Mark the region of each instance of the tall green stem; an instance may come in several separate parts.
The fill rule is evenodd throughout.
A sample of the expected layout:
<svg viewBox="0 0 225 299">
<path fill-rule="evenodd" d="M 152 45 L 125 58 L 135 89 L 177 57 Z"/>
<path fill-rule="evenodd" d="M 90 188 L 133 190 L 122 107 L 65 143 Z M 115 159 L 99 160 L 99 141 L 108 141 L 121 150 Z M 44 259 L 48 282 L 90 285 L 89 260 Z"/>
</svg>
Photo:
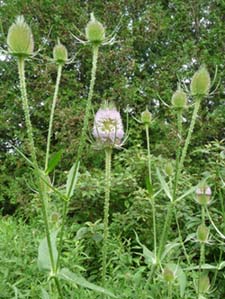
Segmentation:
<svg viewBox="0 0 225 299">
<path fill-rule="evenodd" d="M 166 299 L 172 299 L 173 288 L 172 287 L 172 283 L 168 283 L 168 298 Z"/>
<path fill-rule="evenodd" d="M 42 210 L 45 228 L 48 247 L 52 270 L 55 275 L 55 264 L 51 242 L 47 211 L 46 202 L 46 198 L 47 194 L 45 192 L 45 187 L 43 182 L 40 177 L 40 170 L 38 166 L 35 147 L 34 144 L 33 132 L 30 117 L 28 102 L 26 87 L 25 72 L 25 62 L 23 57 L 18 57 L 18 68 L 20 83 L 20 87 L 23 107 L 28 136 L 29 142 L 30 151 L 34 168 L 34 172 L 37 177 L 39 193 L 42 205 Z M 54 278 L 58 292 L 61 298 L 63 298 L 61 288 L 57 277 L 54 276 Z"/>
<path fill-rule="evenodd" d="M 148 160 L 148 167 L 149 181 L 152 186 L 152 182 L 151 167 L 151 158 L 150 145 L 149 130 L 149 126 L 147 125 L 145 125 L 146 134 L 147 144 Z"/>
<path fill-rule="evenodd" d="M 149 197 L 152 207 L 152 219 L 153 233 L 153 237 L 154 255 L 155 263 L 151 265 L 151 270 L 149 274 L 148 278 L 146 282 L 144 290 L 145 289 L 146 291 L 152 279 L 153 274 L 157 265 L 157 241 L 156 222 L 156 217 L 155 200 L 153 196 L 152 195 L 152 178 L 151 159 L 150 145 L 149 130 L 149 124 L 145 124 L 146 138 L 147 143 L 147 147 L 148 167 L 148 177 L 150 185 L 150 188 Z"/>
<path fill-rule="evenodd" d="M 205 265 L 205 243 L 203 242 L 201 242 L 200 251 L 200 270 L 201 268 L 201 267 L 204 263 Z M 201 219 L 202 217 L 201 221 L 203 226 L 205 226 L 205 209 L 204 204 L 201 209 Z"/>
<path fill-rule="evenodd" d="M 177 113 L 177 120 L 178 132 L 180 140 L 182 140 L 182 110 L 178 110 Z"/>
<path fill-rule="evenodd" d="M 58 94 L 59 87 L 62 71 L 63 64 L 59 64 L 58 67 L 57 74 L 57 78 L 55 88 L 52 105 L 51 110 L 50 118 L 49 123 L 48 135 L 47 140 L 46 155 L 45 166 L 45 170 L 47 170 L 48 166 L 49 156 L 51 140 L 52 133 L 53 119 L 56 105 Z"/>
<path fill-rule="evenodd" d="M 177 160 L 177 165 L 176 169 L 175 180 L 173 191 L 173 193 L 174 191 L 173 196 L 175 200 L 176 192 L 175 194 L 176 190 L 178 181 L 177 182 L 178 176 L 178 165 L 180 157 L 182 145 L 182 123 L 182 109 L 179 109 L 177 112 L 177 123 L 178 133 L 180 140 L 180 145 L 178 148 L 177 157 L 176 162 Z M 176 206 L 174 206 L 174 212 L 177 228 L 180 242 L 182 246 L 183 250 L 185 256 L 189 266 L 190 266 L 190 259 L 186 250 L 182 236 L 182 234 L 180 229 L 179 220 L 177 216 Z"/>
<path fill-rule="evenodd" d="M 33 132 L 30 117 L 28 101 L 27 94 L 26 86 L 25 73 L 25 62 L 23 57 L 18 57 L 18 69 L 20 84 L 20 88 L 21 92 L 22 102 L 25 118 L 25 120 L 27 131 L 29 143 L 29 148 L 32 160 L 36 167 L 38 167 L 37 159 L 36 154 L 36 150 L 34 144 Z"/>
<path fill-rule="evenodd" d="M 152 205 L 152 211 L 153 225 L 153 229 L 154 247 L 154 256 L 156 260 L 157 252 L 157 247 L 156 230 L 156 218 L 155 201 L 151 194 L 150 196 L 150 198 Z M 145 127 L 147 143 L 148 162 L 148 168 L 149 182 L 152 189 L 152 182 L 151 159 L 150 144 L 149 131 L 149 127 L 146 123 Z"/>
<path fill-rule="evenodd" d="M 200 243 L 200 251 L 199 268 L 199 277 L 198 292 L 198 296 L 199 296 L 201 291 L 200 288 L 200 283 L 202 272 L 202 265 L 206 264 L 205 263 L 205 243 L 206 242 L 202 241 Z M 205 207 L 206 206 L 202 205 L 201 210 L 201 223 L 202 227 L 205 227 Z"/>
<path fill-rule="evenodd" d="M 180 174 L 183 168 L 184 162 L 186 157 L 187 151 L 191 138 L 194 128 L 198 112 L 199 108 L 200 108 L 201 98 L 196 98 L 195 101 L 194 110 L 192 116 L 191 123 L 189 128 L 187 137 L 185 141 L 184 148 L 183 147 L 181 158 L 179 163 L 178 172 L 178 180 L 180 175 Z"/>
<path fill-rule="evenodd" d="M 158 260 L 160 261 L 166 241 L 167 241 L 167 237 L 168 229 L 169 228 L 171 223 L 172 217 L 174 207 L 174 203 L 172 200 L 169 204 L 166 217 L 164 224 L 163 231 L 161 235 L 161 237 L 158 250 Z"/>
<path fill-rule="evenodd" d="M 176 196 L 176 193 L 177 187 L 179 176 L 179 167 L 182 145 L 182 110 L 178 110 L 177 113 L 177 125 L 178 131 L 179 145 L 176 152 L 176 162 L 175 177 L 173 187 L 173 197 L 175 200 Z"/>
<path fill-rule="evenodd" d="M 68 207 L 69 200 L 71 196 L 73 185 L 74 187 L 74 183 L 78 170 L 79 163 L 83 151 L 86 138 L 86 135 L 88 127 L 88 123 L 90 114 L 92 97 L 93 97 L 94 88 L 96 77 L 98 54 L 99 47 L 97 46 L 93 46 L 92 66 L 90 83 L 88 97 L 86 105 L 84 120 L 82 129 L 81 136 L 78 148 L 76 160 L 71 182 L 67 196 L 68 196 L 68 201 L 64 202 L 63 210 L 62 223 L 59 238 L 59 242 L 58 257 L 56 267 L 56 269 L 58 269 L 60 261 L 62 249 L 63 242 L 64 230 L 66 218 Z"/>
<path fill-rule="evenodd" d="M 104 231 L 103 238 L 102 257 L 102 277 L 103 285 L 105 284 L 106 276 L 106 272 L 107 254 L 107 247 L 109 229 L 108 229 L 109 209 L 110 196 L 111 180 L 111 162 L 112 150 L 110 149 L 106 149 L 105 152 L 105 193 L 104 212 Z"/>
<path fill-rule="evenodd" d="M 168 208 L 165 222 L 162 235 L 160 241 L 160 243 L 158 253 L 159 258 L 160 258 L 164 247 L 167 240 L 167 232 L 169 227 L 171 223 L 173 210 L 174 206 L 174 203 L 176 199 L 177 189 L 177 184 L 179 180 L 180 175 L 183 168 L 183 165 L 186 157 L 188 146 L 190 142 L 191 138 L 194 128 L 197 116 L 198 111 L 200 106 L 201 100 L 200 98 L 196 98 L 195 101 L 194 111 L 193 112 L 191 121 L 187 136 L 185 142 L 179 163 L 177 163 L 176 170 L 174 187 L 173 192 L 173 201 L 171 202 L 170 203 Z"/>
</svg>

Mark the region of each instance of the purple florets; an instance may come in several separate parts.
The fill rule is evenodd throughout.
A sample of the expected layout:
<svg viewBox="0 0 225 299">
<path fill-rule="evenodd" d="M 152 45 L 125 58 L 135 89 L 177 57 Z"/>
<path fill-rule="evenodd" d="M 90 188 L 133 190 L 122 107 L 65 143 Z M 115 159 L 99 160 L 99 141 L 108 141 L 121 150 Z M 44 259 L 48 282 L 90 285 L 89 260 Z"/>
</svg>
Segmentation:
<svg viewBox="0 0 225 299">
<path fill-rule="evenodd" d="M 204 195 L 211 196 L 212 192 L 211 193 L 211 188 L 209 186 L 205 186 L 205 187 L 200 188 L 202 187 L 200 187 L 196 189 L 196 194 L 199 195 Z"/>
<path fill-rule="evenodd" d="M 210 187 L 204 184 L 202 185 L 200 185 L 196 190 L 196 194 L 197 202 L 202 205 L 206 205 L 209 204 L 211 198 L 212 192 Z"/>
<path fill-rule="evenodd" d="M 95 116 L 94 122 L 93 133 L 94 138 L 95 137 L 96 141 L 102 144 L 107 147 L 118 147 L 122 144 L 122 140 L 124 136 L 124 133 L 122 121 L 120 114 L 116 109 L 115 107 L 109 107 L 105 108 L 100 108 L 97 112 Z"/>
</svg>

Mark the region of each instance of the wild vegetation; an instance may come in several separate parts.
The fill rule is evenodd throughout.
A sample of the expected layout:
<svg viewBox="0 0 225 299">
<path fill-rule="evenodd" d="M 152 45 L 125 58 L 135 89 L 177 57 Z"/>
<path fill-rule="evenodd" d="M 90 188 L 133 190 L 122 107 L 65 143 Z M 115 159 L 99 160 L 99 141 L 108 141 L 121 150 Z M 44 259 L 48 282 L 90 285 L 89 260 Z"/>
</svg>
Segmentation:
<svg viewBox="0 0 225 299">
<path fill-rule="evenodd" d="M 224 281 L 225 215 L 224 192 L 225 179 L 224 88 L 224 4 L 220 1 L 118 1 L 76 1 L 44 2 L 32 1 L 0 1 L 1 27 L 1 81 L 0 88 L 1 118 L 0 139 L 1 143 L 0 252 L 1 261 L 0 276 L 0 298 L 128 298 L 175 298 L 223 298 L 225 294 Z"/>
</svg>

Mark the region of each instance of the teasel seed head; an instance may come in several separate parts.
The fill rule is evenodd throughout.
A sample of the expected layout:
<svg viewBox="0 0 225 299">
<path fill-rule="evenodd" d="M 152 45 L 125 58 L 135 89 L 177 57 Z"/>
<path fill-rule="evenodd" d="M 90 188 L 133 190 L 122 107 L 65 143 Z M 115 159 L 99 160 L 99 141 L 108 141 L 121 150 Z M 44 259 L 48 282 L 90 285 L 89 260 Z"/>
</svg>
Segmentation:
<svg viewBox="0 0 225 299">
<path fill-rule="evenodd" d="M 26 57 L 32 55 L 34 50 L 34 44 L 32 32 L 30 28 L 26 22 L 25 21 L 23 16 L 18 16 L 16 19 L 15 23 L 12 24 L 9 29 L 7 37 L 7 41 L 9 52 L 10 53 L 15 56 L 20 57 Z"/>
<path fill-rule="evenodd" d="M 191 94 L 192 96 L 201 97 L 207 96 L 209 93 L 210 88 L 211 84 L 211 81 L 209 73 L 205 66 L 202 66 L 194 75 L 191 81 L 190 90 L 191 90 Z"/>
<path fill-rule="evenodd" d="M 208 239 L 209 233 L 209 229 L 203 224 L 202 224 L 198 226 L 197 233 L 197 237 L 198 241 L 202 243 L 206 243 Z"/>
<path fill-rule="evenodd" d="M 175 93 L 173 94 L 171 102 L 172 102 L 173 107 L 178 109 L 182 109 L 186 108 L 187 104 L 187 96 L 185 92 L 179 87 Z"/>
<path fill-rule="evenodd" d="M 163 271 L 163 277 L 165 281 L 170 283 L 175 280 L 175 275 L 174 273 L 170 268 L 166 267 Z"/>
<path fill-rule="evenodd" d="M 60 40 L 58 40 L 58 44 L 55 45 L 53 49 L 53 57 L 54 61 L 58 64 L 61 64 L 62 65 L 66 63 L 68 59 L 68 53 L 66 48 L 62 43 L 61 45 Z"/>
<path fill-rule="evenodd" d="M 91 13 L 91 19 L 88 23 L 85 30 L 86 34 L 86 37 L 89 42 L 94 44 L 99 45 L 105 40 L 105 29 L 103 25 L 98 21 L 95 18 L 93 13 Z"/>
<path fill-rule="evenodd" d="M 152 115 L 149 111 L 147 107 L 146 106 L 146 110 L 141 113 L 141 120 L 144 125 L 150 126 L 152 119 Z"/>
</svg>

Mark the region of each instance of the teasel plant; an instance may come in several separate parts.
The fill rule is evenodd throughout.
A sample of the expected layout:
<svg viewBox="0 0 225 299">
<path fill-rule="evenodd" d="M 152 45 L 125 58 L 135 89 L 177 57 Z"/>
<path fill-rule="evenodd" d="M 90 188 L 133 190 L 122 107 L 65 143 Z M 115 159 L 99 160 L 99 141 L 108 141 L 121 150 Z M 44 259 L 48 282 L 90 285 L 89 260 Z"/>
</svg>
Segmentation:
<svg viewBox="0 0 225 299">
<path fill-rule="evenodd" d="M 152 280 L 151 279 L 152 273 L 157 264 L 157 240 L 156 219 L 156 214 L 155 199 L 155 195 L 153 191 L 152 170 L 152 161 L 150 145 L 151 144 L 150 139 L 150 127 L 152 123 L 152 115 L 146 106 L 145 112 L 144 110 L 141 114 L 141 122 L 140 122 L 144 127 L 146 136 L 147 148 L 147 161 L 148 175 L 146 179 L 146 183 L 148 191 L 149 199 L 150 202 L 152 207 L 152 219 L 153 239 L 153 262 L 151 270 L 151 274 L 150 272 L 149 277 L 147 284 L 146 282 L 146 288 L 148 284 L 148 282 Z"/>
<path fill-rule="evenodd" d="M 64 65 L 68 63 L 68 53 L 66 47 L 62 44 L 61 43 L 59 39 L 58 38 L 58 42 L 53 49 L 53 57 L 52 62 L 56 64 L 57 66 L 57 77 L 55 87 L 51 110 L 49 121 L 48 135 L 47 140 L 46 152 L 45 161 L 45 170 L 47 173 L 49 162 L 50 149 L 51 143 L 52 131 L 54 115 L 58 97 L 59 87 L 62 73 L 62 69 Z"/>
<path fill-rule="evenodd" d="M 29 144 L 29 148 L 31 159 L 25 156 L 19 149 L 15 148 L 33 168 L 37 183 L 37 187 L 41 203 L 44 223 L 46 236 L 40 243 L 38 251 L 38 262 L 39 268 L 49 271 L 49 281 L 54 280 L 58 295 L 60 299 L 64 298 L 61 280 L 66 280 L 82 286 L 109 295 L 107 296 L 115 297 L 110 291 L 90 283 L 82 277 L 79 278 L 73 273 L 67 269 L 60 269 L 60 257 L 62 253 L 63 239 L 68 203 L 73 194 L 78 174 L 79 165 L 85 142 L 93 94 L 96 75 L 98 54 L 98 50 L 105 38 L 104 28 L 100 22 L 96 21 L 92 13 L 92 19 L 87 25 L 86 29 L 87 43 L 91 45 L 92 49 L 92 67 L 90 84 L 83 125 L 76 161 L 68 175 L 65 194 L 52 185 L 51 181 L 48 175 L 57 165 L 60 160 L 61 154 L 57 153 L 53 157 L 49 159 L 54 114 L 58 96 L 60 81 L 64 64 L 70 63 L 66 47 L 59 41 L 53 50 L 53 59 L 51 59 L 57 66 L 57 77 L 50 116 L 47 141 L 45 163 L 44 170 L 39 164 L 37 158 L 32 126 L 30 116 L 25 74 L 25 62 L 37 54 L 34 50 L 34 41 L 31 29 L 25 21 L 23 16 L 18 16 L 16 20 L 9 29 L 7 39 L 8 49 L 7 53 L 16 58 L 19 76 L 21 96 L 24 113 Z M 48 216 L 48 212 L 49 190 L 55 192 L 64 202 L 62 222 L 60 229 L 55 231 L 51 232 Z M 56 240 L 59 231 L 59 246 L 57 251 Z"/>
<path fill-rule="evenodd" d="M 96 79 L 97 66 L 99 53 L 99 49 L 101 46 L 112 45 L 115 41 L 116 34 L 118 30 L 117 25 L 115 29 L 109 36 L 106 36 L 105 27 L 95 18 L 94 13 L 91 13 L 90 20 L 87 25 L 85 29 L 85 34 L 78 30 L 80 34 L 85 36 L 85 41 L 73 34 L 72 35 L 77 43 L 84 45 L 90 46 L 92 50 L 92 63 L 91 76 L 88 95 L 86 105 L 84 116 L 83 125 L 81 132 L 80 141 L 78 147 L 76 159 L 74 164 L 69 173 L 68 179 L 69 183 L 67 186 L 67 190 L 66 195 L 67 199 L 64 203 L 63 210 L 61 230 L 59 238 L 59 253 L 57 261 L 57 268 L 59 267 L 61 254 L 63 243 L 63 239 L 65 224 L 69 201 L 74 192 L 75 187 L 78 179 L 79 167 L 82 154 L 85 144 L 87 136 L 88 126 L 92 105 L 92 101 L 94 90 L 95 83 Z"/>
<path fill-rule="evenodd" d="M 183 169 L 184 163 L 187 153 L 188 147 L 190 143 L 192 134 L 194 129 L 197 117 L 201 102 L 203 98 L 208 96 L 211 85 L 210 75 L 204 65 L 193 75 L 190 86 L 190 94 L 194 101 L 194 107 L 190 124 L 186 138 L 183 146 L 178 149 L 176 155 L 176 164 L 174 176 L 173 181 L 172 191 L 170 191 L 168 186 L 158 170 L 158 176 L 163 189 L 166 193 L 170 200 L 161 236 L 159 243 L 158 250 L 158 258 L 159 264 L 167 241 L 168 231 L 171 224 L 172 218 L 175 208 L 176 202 L 180 199 L 177 196 L 177 188 L 181 173 Z M 182 112 L 186 105 L 187 101 L 187 97 L 184 91 L 178 85 L 178 89 L 173 95 L 172 100 L 172 104 L 175 109 L 177 114 L 178 135 L 180 139 L 182 135 Z M 188 256 L 183 245 L 183 247 L 186 258 L 188 258 Z M 182 238 L 180 234 L 180 240 Z"/>
<path fill-rule="evenodd" d="M 181 88 L 180 84 L 178 84 L 178 88 L 177 89 L 172 96 L 171 102 L 172 106 L 177 118 L 177 130 L 178 142 L 176 154 L 175 169 L 174 187 L 171 185 L 173 184 L 172 179 L 172 175 L 170 176 L 171 190 L 172 188 L 174 193 L 175 192 L 178 182 L 178 168 L 179 162 L 181 155 L 181 151 L 183 144 L 183 116 L 186 109 L 187 109 L 188 97 L 187 93 Z M 173 210 L 176 222 L 179 238 L 180 243 L 182 247 L 185 257 L 189 266 L 190 266 L 190 259 L 186 249 L 184 243 L 177 215 L 176 205 L 173 205 Z M 175 197 L 175 194 L 172 195 Z"/>
<path fill-rule="evenodd" d="M 21 96 L 23 109 L 24 110 L 25 120 L 29 143 L 29 149 L 31 157 L 31 163 L 33 167 L 37 182 L 38 190 L 40 198 L 42 205 L 42 210 L 45 228 L 46 237 L 51 268 L 51 275 L 55 282 L 56 287 L 58 291 L 60 298 L 62 298 L 62 291 L 60 283 L 58 277 L 55 276 L 56 267 L 56 262 L 54 258 L 54 254 L 52 246 L 47 207 L 48 195 L 46 191 L 44 180 L 46 179 L 46 175 L 41 169 L 38 164 L 35 145 L 34 144 L 33 130 L 30 117 L 29 106 L 26 86 L 25 69 L 25 61 L 35 55 L 34 50 L 34 43 L 32 31 L 28 25 L 25 21 L 23 16 L 18 16 L 16 20 L 9 29 L 7 38 L 8 50 L 10 54 L 16 58 L 18 69 L 20 85 Z"/>
<path fill-rule="evenodd" d="M 107 261 L 108 247 L 109 225 L 109 215 L 111 180 L 111 174 L 112 152 L 114 148 L 121 149 L 123 145 L 127 138 L 124 138 L 125 135 L 122 120 L 120 114 L 112 103 L 104 103 L 99 109 L 95 115 L 94 120 L 93 132 L 92 133 L 95 139 L 94 144 L 95 149 L 100 150 L 104 150 L 105 154 L 105 184 L 104 217 L 104 230 L 103 235 L 102 258 L 102 280 L 103 286 L 105 286 L 107 275 Z"/>
<path fill-rule="evenodd" d="M 167 298 L 170 299 L 172 299 L 173 291 L 173 285 L 176 275 L 175 277 L 175 273 L 174 269 L 171 269 L 171 266 L 168 265 L 163 269 L 162 274 L 164 280 L 167 284 L 168 290 Z"/>
</svg>

